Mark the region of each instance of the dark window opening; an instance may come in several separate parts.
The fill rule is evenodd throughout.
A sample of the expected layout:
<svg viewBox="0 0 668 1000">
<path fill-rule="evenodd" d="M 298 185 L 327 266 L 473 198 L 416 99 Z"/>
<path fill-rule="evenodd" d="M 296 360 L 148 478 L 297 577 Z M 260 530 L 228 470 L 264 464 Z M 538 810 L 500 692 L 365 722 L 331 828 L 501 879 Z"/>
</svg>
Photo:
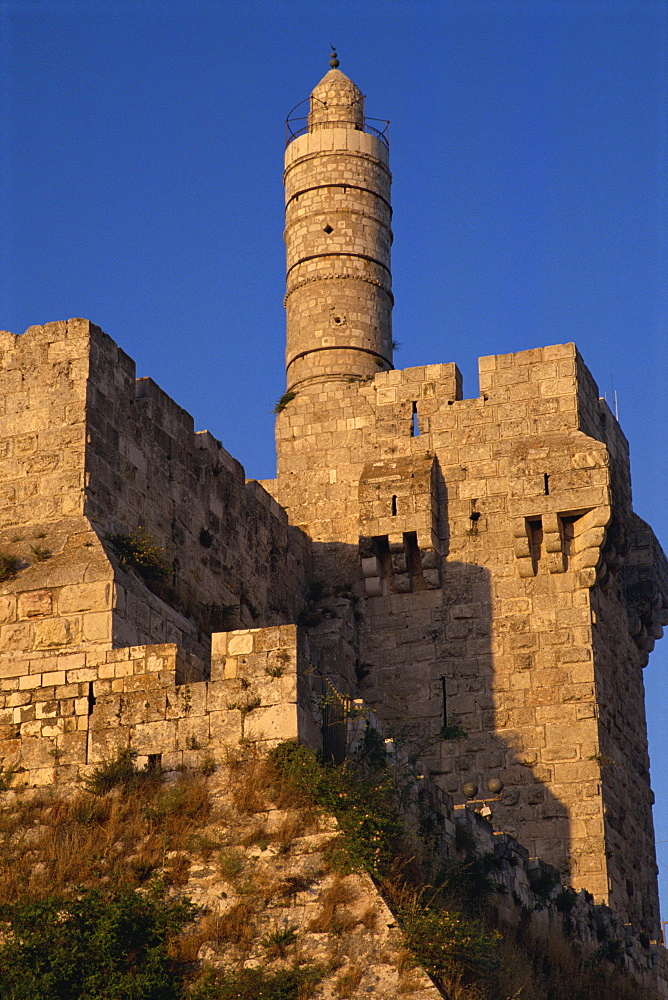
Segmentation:
<svg viewBox="0 0 668 1000">
<path fill-rule="evenodd" d="M 403 534 L 404 547 L 408 571 L 411 579 L 411 589 L 413 592 L 426 589 L 423 574 L 421 557 L 416 532 L 408 532 Z"/>
<path fill-rule="evenodd" d="M 412 404 L 412 436 L 415 437 L 420 436 L 420 432 L 418 419 L 417 406 L 417 402 L 414 401 Z"/>
<path fill-rule="evenodd" d="M 544 474 L 543 478 L 544 482 L 544 495 L 549 495 L 549 480 L 550 476 L 548 474 Z"/>
<path fill-rule="evenodd" d="M 373 539 L 375 554 L 380 564 L 381 578 L 384 594 L 392 591 L 393 572 L 392 559 L 390 549 L 388 535 L 377 536 Z"/>
<path fill-rule="evenodd" d="M 96 700 L 93 689 L 93 682 L 88 683 L 87 707 L 87 711 L 88 717 L 92 715 Z"/>
<path fill-rule="evenodd" d="M 542 518 L 527 520 L 527 532 L 532 563 L 534 575 L 538 573 L 538 568 L 541 556 L 543 536 Z"/>
<path fill-rule="evenodd" d="M 396 495 L 392 495 L 391 502 L 391 514 L 392 516 L 396 516 L 397 512 L 397 499 Z"/>
<path fill-rule="evenodd" d="M 442 719 L 443 727 L 447 727 L 447 715 L 446 684 L 446 680 L 445 676 L 440 677 L 441 685 L 442 707 Z"/>
<path fill-rule="evenodd" d="M 324 232 L 329 235 L 333 232 L 333 226 L 332 228 L 329 224 L 325 226 L 324 225 L 323 230 Z"/>
<path fill-rule="evenodd" d="M 149 754 L 147 764 L 147 770 L 151 772 L 159 772 L 161 769 L 161 761 L 162 753 L 156 753 L 154 754 Z"/>
</svg>

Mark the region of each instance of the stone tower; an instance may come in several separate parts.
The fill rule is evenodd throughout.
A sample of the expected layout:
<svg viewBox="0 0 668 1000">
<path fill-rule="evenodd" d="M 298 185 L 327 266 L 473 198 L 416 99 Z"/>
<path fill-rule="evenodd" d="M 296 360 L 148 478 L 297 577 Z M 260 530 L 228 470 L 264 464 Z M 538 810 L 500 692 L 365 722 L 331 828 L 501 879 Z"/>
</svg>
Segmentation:
<svg viewBox="0 0 668 1000">
<path fill-rule="evenodd" d="M 332 68 L 310 94 L 307 125 L 286 148 L 285 163 L 287 281 L 286 298 L 287 322 L 287 389 L 292 392 L 307 383 L 369 376 L 392 367 L 390 246 L 392 239 L 387 137 L 365 125 L 363 94 L 338 68 Z"/>
<path fill-rule="evenodd" d="M 668 620 L 668 568 L 650 529 L 632 510 L 627 442 L 573 343 L 480 359 L 480 396 L 463 399 L 461 379 L 454 363 L 393 370 L 390 351 L 389 226 L 387 147 L 367 130 L 359 90 L 335 68 L 313 90 L 306 133 L 291 140 L 286 151 L 288 388 L 293 391 L 277 418 L 278 476 L 267 488 L 313 543 L 313 576 L 326 600 L 308 621 L 312 641 L 329 653 L 329 674 L 368 703 L 390 724 L 409 724 L 432 749 L 427 770 L 461 804 L 465 785 L 477 786 L 484 798 L 500 779 L 505 788 L 492 804 L 495 827 L 518 837 L 532 855 L 545 859 L 653 936 L 658 932 L 658 906 L 642 672 L 653 644 Z M 438 739 L 454 722 L 467 733 L 467 739 Z"/>
</svg>

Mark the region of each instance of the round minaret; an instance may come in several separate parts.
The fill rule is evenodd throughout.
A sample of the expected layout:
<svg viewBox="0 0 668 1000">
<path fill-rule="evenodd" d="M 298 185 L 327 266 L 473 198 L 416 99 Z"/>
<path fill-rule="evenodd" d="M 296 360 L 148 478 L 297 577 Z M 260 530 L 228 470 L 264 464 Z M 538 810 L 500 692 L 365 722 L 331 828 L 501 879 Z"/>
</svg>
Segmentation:
<svg viewBox="0 0 668 1000">
<path fill-rule="evenodd" d="M 338 68 L 338 60 L 333 52 L 330 70 L 312 92 L 306 127 L 296 137 L 290 132 L 285 158 L 287 285 L 285 302 L 287 317 L 287 388 L 292 391 L 308 383 L 367 377 L 392 367 L 390 246 L 392 241 L 387 135 L 365 124 L 363 94 Z"/>
</svg>

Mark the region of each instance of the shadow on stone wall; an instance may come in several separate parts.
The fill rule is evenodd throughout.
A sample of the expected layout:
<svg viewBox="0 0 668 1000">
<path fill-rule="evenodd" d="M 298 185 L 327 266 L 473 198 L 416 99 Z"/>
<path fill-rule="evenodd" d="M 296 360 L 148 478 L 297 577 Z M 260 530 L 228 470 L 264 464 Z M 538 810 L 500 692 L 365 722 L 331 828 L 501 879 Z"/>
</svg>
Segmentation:
<svg viewBox="0 0 668 1000">
<path fill-rule="evenodd" d="M 385 596 L 365 597 L 357 547 L 314 543 L 314 578 L 318 581 L 319 599 L 313 602 L 306 625 L 312 643 L 330 655 L 324 664 L 341 683 L 343 678 L 354 679 L 355 687 L 350 693 L 363 699 L 390 728 L 403 729 L 416 746 L 424 746 L 425 767 L 458 804 L 467 801 L 461 789 L 469 782 L 479 786 L 478 800 L 486 799 L 495 829 L 514 835 L 529 851 L 569 875 L 571 850 L 571 830 L 567 806 L 549 788 L 550 771 L 540 761 L 544 740 L 543 727 L 535 724 L 535 714 L 521 677 L 494 669 L 503 638 L 493 635 L 491 577 L 485 567 L 443 560 L 441 589 L 394 594 L 389 580 Z M 487 790 L 490 779 L 501 779 L 505 788 L 498 796 Z M 466 732 L 466 738 L 440 739 L 440 733 L 451 734 L 455 725 Z M 329 584 L 328 571 L 334 561 L 340 571 L 333 586 Z M 350 578 L 342 582 L 341 571 L 345 565 Z"/>
</svg>

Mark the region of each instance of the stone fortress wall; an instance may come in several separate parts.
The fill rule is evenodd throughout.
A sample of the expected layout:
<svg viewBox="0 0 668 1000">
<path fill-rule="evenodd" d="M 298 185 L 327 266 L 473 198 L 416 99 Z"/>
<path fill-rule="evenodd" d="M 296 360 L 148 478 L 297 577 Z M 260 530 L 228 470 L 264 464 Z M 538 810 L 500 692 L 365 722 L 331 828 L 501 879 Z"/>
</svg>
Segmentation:
<svg viewBox="0 0 668 1000">
<path fill-rule="evenodd" d="M 4 551 L 21 559 L 25 567 L 6 587 L 0 636 L 4 648 L 41 649 L 64 646 L 129 645 L 151 642 L 176 642 L 205 660 L 209 655 L 209 635 L 224 618 L 226 626 L 295 620 L 308 572 L 309 543 L 256 481 L 245 482 L 243 467 L 206 431 L 195 434 L 192 418 L 149 379 L 136 380 L 134 363 L 108 336 L 84 319 L 31 328 L 21 337 L 0 333 L 2 399 L 0 477 L 0 542 Z M 121 563 L 109 539 L 117 535 L 135 535 L 141 528 L 165 551 L 166 571 L 162 585 L 149 590 L 140 574 Z M 48 550 L 52 557 L 40 563 L 32 549 Z"/>
<path fill-rule="evenodd" d="M 438 365 L 377 374 L 372 381 L 303 389 L 276 420 L 280 472 L 273 488 L 278 501 L 314 541 L 314 573 L 352 590 L 358 596 L 356 634 L 362 695 L 386 718 L 418 720 L 435 735 L 449 716 L 457 719 L 470 736 L 453 753 L 448 742 L 431 765 L 446 789 L 462 800 L 461 785 L 501 777 L 506 787 L 498 821 L 537 855 L 570 872 L 575 882 L 609 901 L 653 927 L 658 918 L 642 669 L 666 615 L 666 565 L 648 527 L 631 511 L 627 443 L 572 343 L 480 360 L 482 396 L 463 400 L 455 366 Z"/>
<path fill-rule="evenodd" d="M 423 770 L 447 823 L 464 805 L 463 786 L 501 778 L 504 788 L 493 804 L 494 835 L 515 840 L 649 938 L 659 938 L 659 922 L 642 670 L 668 616 L 668 574 L 665 558 L 650 529 L 632 510 L 627 442 L 572 343 L 480 359 L 480 397 L 466 400 L 454 363 L 392 370 L 389 268 L 389 175 L 385 142 L 365 130 L 360 91 L 335 69 L 314 90 L 308 132 L 289 145 L 286 156 L 288 387 L 276 425 L 278 463 L 276 480 L 246 483 L 243 469 L 208 432 L 195 433 L 191 417 L 148 379 L 135 379 L 134 363 L 100 330 L 83 319 L 30 328 L 24 335 L 0 334 L 0 554 L 9 566 L 0 587 L 0 763 L 34 785 L 74 781 L 127 746 L 152 766 L 186 766 L 242 737 L 264 742 L 297 737 L 317 749 L 329 731 L 317 706 L 328 690 L 365 703 L 386 726 L 409 724 L 432 742 Z M 144 537 L 165 553 L 162 577 L 149 579 L 118 544 Z M 457 724 L 468 738 L 439 740 L 440 731 Z"/>
</svg>

